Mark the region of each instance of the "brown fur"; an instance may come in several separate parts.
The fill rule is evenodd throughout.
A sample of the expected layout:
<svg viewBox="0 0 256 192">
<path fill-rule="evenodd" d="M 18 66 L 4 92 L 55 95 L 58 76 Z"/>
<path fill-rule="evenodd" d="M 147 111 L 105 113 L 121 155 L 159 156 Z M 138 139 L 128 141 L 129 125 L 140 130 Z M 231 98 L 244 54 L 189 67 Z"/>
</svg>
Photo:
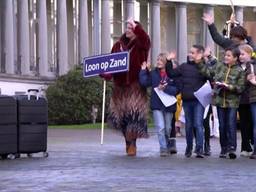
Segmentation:
<svg viewBox="0 0 256 192">
<path fill-rule="evenodd" d="M 147 61 L 148 54 L 150 46 L 150 40 L 146 32 L 142 29 L 141 25 L 137 25 L 134 30 L 134 34 L 137 35 L 135 39 L 131 41 L 123 34 L 118 42 L 115 43 L 112 49 L 112 52 L 128 51 L 130 52 L 129 63 L 129 71 L 127 72 L 112 74 L 114 82 L 113 94 L 110 102 L 109 111 L 108 121 L 109 125 L 113 128 L 121 131 L 125 137 L 126 141 L 136 140 L 138 138 L 144 138 L 148 137 L 147 128 L 147 99 L 146 90 L 142 88 L 139 84 L 139 72 L 141 68 L 141 64 L 145 61 Z"/>
<path fill-rule="evenodd" d="M 147 104 L 147 97 L 146 92 L 138 83 L 134 83 L 128 87 L 116 87 L 113 93 L 109 108 L 110 114 L 109 112 L 108 122 L 110 126 L 115 129 L 121 130 L 127 140 L 130 140 L 138 138 L 144 138 L 148 137 L 147 130 L 147 113 L 148 109 Z"/>
</svg>

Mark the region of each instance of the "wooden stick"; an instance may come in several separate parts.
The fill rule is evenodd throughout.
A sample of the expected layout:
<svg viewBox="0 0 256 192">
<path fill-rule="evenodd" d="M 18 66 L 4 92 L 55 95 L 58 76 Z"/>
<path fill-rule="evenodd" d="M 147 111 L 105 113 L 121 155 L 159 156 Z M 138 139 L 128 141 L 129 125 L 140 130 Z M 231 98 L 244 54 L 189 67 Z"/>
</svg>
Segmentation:
<svg viewBox="0 0 256 192">
<path fill-rule="evenodd" d="M 103 95 L 102 110 L 102 117 L 101 132 L 101 145 L 103 145 L 104 133 L 104 123 L 105 109 L 105 102 L 106 98 L 105 100 L 106 90 L 106 80 L 104 80 L 103 83 Z"/>
</svg>

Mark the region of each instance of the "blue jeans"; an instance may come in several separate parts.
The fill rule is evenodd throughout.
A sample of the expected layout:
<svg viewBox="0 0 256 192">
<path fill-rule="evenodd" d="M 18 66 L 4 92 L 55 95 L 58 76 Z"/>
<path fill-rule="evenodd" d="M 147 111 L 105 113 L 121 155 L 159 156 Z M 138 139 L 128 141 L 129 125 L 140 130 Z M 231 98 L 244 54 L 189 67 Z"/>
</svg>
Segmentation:
<svg viewBox="0 0 256 192">
<path fill-rule="evenodd" d="M 254 147 L 254 154 L 256 154 L 256 102 L 250 104 L 251 106 L 252 117 L 253 123 L 253 133 Z"/>
<path fill-rule="evenodd" d="M 196 136 L 196 152 L 201 152 L 203 151 L 204 135 L 203 126 L 203 122 L 204 108 L 198 100 L 193 100 L 191 101 L 183 101 L 183 105 L 185 116 L 185 124 L 186 136 L 187 148 L 188 150 L 192 150 L 193 146 L 193 130 L 195 130 Z"/>
<path fill-rule="evenodd" d="M 227 152 L 231 150 L 233 150 L 235 151 L 237 146 L 236 135 L 236 122 L 237 112 L 237 108 L 225 108 L 217 107 L 217 110 L 219 122 L 220 141 L 221 149 Z"/>
<path fill-rule="evenodd" d="M 155 128 L 157 132 L 160 148 L 160 150 L 168 150 L 168 146 L 171 130 L 171 124 L 173 116 L 173 113 L 169 112 L 165 112 L 160 110 L 153 110 L 153 117 Z"/>
</svg>

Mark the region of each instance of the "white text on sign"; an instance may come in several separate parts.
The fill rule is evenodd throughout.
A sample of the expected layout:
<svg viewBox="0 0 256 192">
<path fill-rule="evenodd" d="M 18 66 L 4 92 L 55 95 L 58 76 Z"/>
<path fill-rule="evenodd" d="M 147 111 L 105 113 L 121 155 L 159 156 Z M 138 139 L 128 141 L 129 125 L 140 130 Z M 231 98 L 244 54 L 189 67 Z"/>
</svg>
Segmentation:
<svg viewBox="0 0 256 192">
<path fill-rule="evenodd" d="M 90 64 L 86 64 L 85 67 L 85 72 L 95 71 L 96 70 L 100 70 L 100 69 L 105 71 L 109 68 L 113 68 L 122 66 L 126 66 L 126 60 L 127 62 L 126 58 L 117 60 L 114 59 L 110 59 L 108 63 L 108 61 L 100 63 Z"/>
</svg>

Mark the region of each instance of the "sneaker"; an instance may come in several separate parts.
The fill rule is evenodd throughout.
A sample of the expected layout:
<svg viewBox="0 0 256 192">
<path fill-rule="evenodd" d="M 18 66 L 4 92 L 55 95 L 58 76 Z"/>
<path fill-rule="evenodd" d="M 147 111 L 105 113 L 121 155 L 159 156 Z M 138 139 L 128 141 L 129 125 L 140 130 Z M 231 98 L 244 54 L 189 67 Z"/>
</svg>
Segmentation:
<svg viewBox="0 0 256 192">
<path fill-rule="evenodd" d="M 199 152 L 196 153 L 196 158 L 204 158 L 204 157 L 203 153 Z"/>
<path fill-rule="evenodd" d="M 246 151 L 242 151 L 240 154 L 241 157 L 249 157 L 250 155 L 250 153 Z"/>
<path fill-rule="evenodd" d="M 196 155 L 196 158 L 204 158 L 203 151 L 203 149 L 199 149 L 195 151 Z"/>
<path fill-rule="evenodd" d="M 170 146 L 169 150 L 171 155 L 172 154 L 177 154 L 176 141 L 176 139 L 175 138 L 171 138 L 169 141 Z"/>
<path fill-rule="evenodd" d="M 228 154 L 229 158 L 232 159 L 236 159 L 236 155 L 235 151 L 231 150 Z"/>
<path fill-rule="evenodd" d="M 166 150 L 160 150 L 160 157 L 164 157 L 168 156 L 168 151 Z"/>
<path fill-rule="evenodd" d="M 191 149 L 187 147 L 185 152 L 185 156 L 188 158 L 192 156 L 192 149 Z"/>
<path fill-rule="evenodd" d="M 226 150 L 222 149 L 221 150 L 221 151 L 219 155 L 219 158 L 226 158 L 227 156 Z"/>
<path fill-rule="evenodd" d="M 205 144 L 204 147 L 204 155 L 206 156 L 210 156 L 211 155 L 211 151 L 210 146 L 209 144 Z"/>
<path fill-rule="evenodd" d="M 204 150 L 204 155 L 207 156 L 211 156 L 211 151 L 209 150 L 205 151 Z"/>
<path fill-rule="evenodd" d="M 177 154 L 177 150 L 176 147 L 171 147 L 173 148 L 170 148 L 169 152 L 170 150 L 170 154 Z"/>
</svg>

